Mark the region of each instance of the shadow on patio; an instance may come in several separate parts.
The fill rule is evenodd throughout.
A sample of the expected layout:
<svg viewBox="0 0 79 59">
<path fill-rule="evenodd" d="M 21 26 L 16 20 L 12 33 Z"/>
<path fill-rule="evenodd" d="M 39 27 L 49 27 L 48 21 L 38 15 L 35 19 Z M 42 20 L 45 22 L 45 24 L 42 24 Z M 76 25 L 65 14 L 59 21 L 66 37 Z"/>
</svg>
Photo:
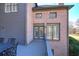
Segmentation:
<svg viewBox="0 0 79 59">
<path fill-rule="evenodd" d="M 47 56 L 47 52 L 46 41 L 44 40 L 37 39 L 39 40 L 33 40 L 28 46 L 18 45 L 17 48 L 17 56 Z"/>
</svg>

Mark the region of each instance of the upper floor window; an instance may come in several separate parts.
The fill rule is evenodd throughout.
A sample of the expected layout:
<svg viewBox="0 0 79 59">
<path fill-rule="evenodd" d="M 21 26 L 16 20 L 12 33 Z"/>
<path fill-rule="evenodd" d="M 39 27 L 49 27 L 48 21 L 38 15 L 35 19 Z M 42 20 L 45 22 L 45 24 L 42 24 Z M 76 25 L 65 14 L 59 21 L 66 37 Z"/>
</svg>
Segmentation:
<svg viewBox="0 0 79 59">
<path fill-rule="evenodd" d="M 57 13 L 55 12 L 50 12 L 49 15 L 49 19 L 53 19 L 57 17 Z"/>
<path fill-rule="evenodd" d="M 17 4 L 15 3 L 5 3 L 5 13 L 16 12 L 17 12 Z"/>
<path fill-rule="evenodd" d="M 37 19 L 41 19 L 42 17 L 42 13 L 36 13 L 35 16 Z"/>
</svg>

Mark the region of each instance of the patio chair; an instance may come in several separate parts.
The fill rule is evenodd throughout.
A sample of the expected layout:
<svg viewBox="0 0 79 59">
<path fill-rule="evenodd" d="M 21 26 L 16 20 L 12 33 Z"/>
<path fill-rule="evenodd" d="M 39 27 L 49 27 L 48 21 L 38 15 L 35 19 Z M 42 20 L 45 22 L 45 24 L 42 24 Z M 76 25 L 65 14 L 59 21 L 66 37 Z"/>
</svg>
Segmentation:
<svg viewBox="0 0 79 59">
<path fill-rule="evenodd" d="M 8 38 L 8 42 L 6 42 L 13 45 L 14 46 L 10 48 L 5 51 L 4 55 L 9 56 L 15 56 L 16 54 L 17 46 L 17 42 L 16 38 Z"/>
<path fill-rule="evenodd" d="M 4 38 L 0 38 L 0 43 L 3 43 L 4 42 Z"/>
<path fill-rule="evenodd" d="M 11 45 L 16 45 L 17 43 L 16 38 L 8 38 L 8 43 L 13 44 Z"/>
</svg>

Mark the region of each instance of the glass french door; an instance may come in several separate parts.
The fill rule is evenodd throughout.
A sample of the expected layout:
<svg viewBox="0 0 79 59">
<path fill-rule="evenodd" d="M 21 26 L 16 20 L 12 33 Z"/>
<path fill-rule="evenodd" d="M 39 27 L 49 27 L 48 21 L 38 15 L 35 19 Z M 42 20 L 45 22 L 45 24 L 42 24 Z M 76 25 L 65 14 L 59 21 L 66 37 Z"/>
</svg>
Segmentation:
<svg viewBox="0 0 79 59">
<path fill-rule="evenodd" d="M 33 31 L 34 34 L 33 35 L 34 39 L 44 39 L 44 27 L 42 26 L 34 26 L 33 29 L 34 33 Z"/>
<path fill-rule="evenodd" d="M 47 39 L 52 40 L 59 40 L 59 24 L 48 24 L 47 27 Z"/>
</svg>

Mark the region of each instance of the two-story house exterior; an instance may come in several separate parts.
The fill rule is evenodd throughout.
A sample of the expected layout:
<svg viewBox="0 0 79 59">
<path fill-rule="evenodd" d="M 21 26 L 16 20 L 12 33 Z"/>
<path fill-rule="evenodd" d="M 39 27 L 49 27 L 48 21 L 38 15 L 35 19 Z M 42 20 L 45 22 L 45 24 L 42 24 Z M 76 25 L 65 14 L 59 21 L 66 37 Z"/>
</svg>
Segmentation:
<svg viewBox="0 0 79 59">
<path fill-rule="evenodd" d="M 15 38 L 19 45 L 20 44 L 26 45 L 28 44 L 33 40 L 45 40 L 49 42 L 51 47 L 52 51 L 54 51 L 54 55 L 58 55 L 56 56 L 63 55 L 68 55 L 69 42 L 68 37 L 68 10 L 74 6 L 72 5 L 56 5 L 52 6 L 54 5 L 37 6 L 38 5 L 34 6 L 32 6 L 34 5 L 30 3 L 24 4 L 26 3 L 21 4 L 23 3 L 12 4 L 8 3 L 5 4 L 4 3 L 0 4 L 1 9 L 0 7 L 0 37 L 3 38 L 4 38 L 4 42 L 6 42 L 9 40 L 7 39 L 14 38 Z"/>
<path fill-rule="evenodd" d="M 38 6 L 34 8 L 33 9 L 33 21 L 32 19 L 33 25 L 32 23 L 33 29 L 33 38 L 36 39 L 40 39 L 38 40 L 43 39 L 45 38 L 45 40 L 47 40 L 50 44 L 52 51 L 54 51 L 54 55 L 68 55 L 69 44 L 68 46 L 69 42 L 68 37 L 68 10 L 73 6 L 71 5 L 63 5 L 59 4 L 61 5 L 52 5 L 54 6 L 50 5 Z"/>
</svg>

